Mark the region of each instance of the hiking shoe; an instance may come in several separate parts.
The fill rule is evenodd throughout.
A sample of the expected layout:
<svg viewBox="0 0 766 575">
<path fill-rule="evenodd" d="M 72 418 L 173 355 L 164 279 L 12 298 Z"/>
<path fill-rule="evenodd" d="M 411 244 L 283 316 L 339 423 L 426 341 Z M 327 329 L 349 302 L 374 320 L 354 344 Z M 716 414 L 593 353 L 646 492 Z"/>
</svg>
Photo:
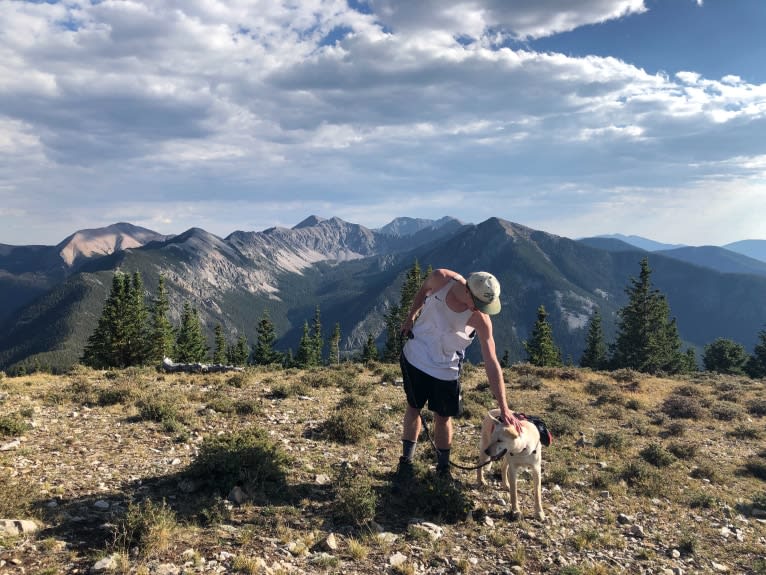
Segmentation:
<svg viewBox="0 0 766 575">
<path fill-rule="evenodd" d="M 415 475 L 413 461 L 401 455 L 394 478 L 398 482 L 409 481 L 413 479 Z"/>
<path fill-rule="evenodd" d="M 449 465 L 436 465 L 436 475 L 443 479 L 452 479 L 451 469 Z"/>
</svg>

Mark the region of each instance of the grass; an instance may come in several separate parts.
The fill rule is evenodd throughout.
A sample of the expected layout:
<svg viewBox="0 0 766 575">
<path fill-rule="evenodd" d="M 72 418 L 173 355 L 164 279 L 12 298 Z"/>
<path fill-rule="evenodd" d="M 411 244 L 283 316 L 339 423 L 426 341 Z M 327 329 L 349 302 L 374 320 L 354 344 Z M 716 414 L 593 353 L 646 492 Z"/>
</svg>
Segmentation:
<svg viewBox="0 0 766 575">
<path fill-rule="evenodd" d="M 415 481 L 395 491 L 391 479 L 401 447 L 399 441 L 404 402 L 397 366 L 374 362 L 367 366 L 349 365 L 302 370 L 250 369 L 238 374 L 158 374 L 150 370 L 100 372 L 83 369 L 67 376 L 6 377 L 0 384 L 5 400 L 0 403 L 0 421 L 15 432 L 25 424 L 21 448 L 0 454 L 0 516 L 40 517 L 49 529 L 19 555 L 36 562 L 27 572 L 88 571 L 96 558 L 119 553 L 125 572 L 148 573 L 159 563 L 181 564 L 181 552 L 198 568 L 230 548 L 235 556 L 222 564 L 232 573 L 287 572 L 286 563 L 305 572 L 414 573 L 430 570 L 458 573 L 480 573 L 496 571 L 495 556 L 528 572 L 597 574 L 615 572 L 612 563 L 599 564 L 593 557 L 611 555 L 636 573 L 650 564 L 657 571 L 677 566 L 663 547 L 628 550 L 618 514 L 634 514 L 654 541 L 665 541 L 702 566 L 714 561 L 730 566 L 731 572 L 758 572 L 759 551 L 752 542 L 766 536 L 766 527 L 752 520 L 742 526 L 746 541 L 730 549 L 716 543 L 723 509 L 734 509 L 746 516 L 766 506 L 766 452 L 760 447 L 766 424 L 760 415 L 764 384 L 726 377 L 655 378 L 629 371 L 613 372 L 522 366 L 506 368 L 509 401 L 515 410 L 542 417 L 555 436 L 553 445 L 543 449 L 543 502 L 549 519 L 543 525 L 533 519 L 530 476 L 523 472 L 519 486 L 522 520 L 510 522 L 507 491 L 501 487 L 498 464 L 487 474 L 489 486 L 475 490 L 473 472 L 454 471 L 452 483 L 435 476 L 433 450 L 423 437 L 416 452 Z M 467 370 L 463 383 L 467 411 L 454 422 L 453 461 L 474 463 L 481 419 L 494 402 L 481 366 Z M 442 525 L 444 537 L 436 542 L 407 526 L 412 518 Z M 551 548 L 564 549 L 571 565 L 557 568 L 546 561 Z M 106 513 L 87 513 L 97 496 L 117 503 Z M 243 490 L 246 499 L 237 505 L 227 500 L 234 486 Z M 398 551 L 408 558 L 399 567 L 388 567 L 388 559 Z M 340 545 L 333 553 L 321 545 L 334 532 Z M 544 547 L 524 542 L 532 531 L 545 540 Z M 22 542 L 4 540 L 4 549 L 21 549 Z M 93 523 L 72 521 L 77 516 L 93 515 Z M 577 446 L 581 430 L 589 441 Z M 379 537 L 379 527 L 392 539 Z"/>
</svg>

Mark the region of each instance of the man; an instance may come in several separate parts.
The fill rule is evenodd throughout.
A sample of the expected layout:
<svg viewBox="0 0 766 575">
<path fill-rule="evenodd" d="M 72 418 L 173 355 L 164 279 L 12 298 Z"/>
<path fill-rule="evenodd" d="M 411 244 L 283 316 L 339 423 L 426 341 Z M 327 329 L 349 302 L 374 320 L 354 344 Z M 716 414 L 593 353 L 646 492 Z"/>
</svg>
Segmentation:
<svg viewBox="0 0 766 575">
<path fill-rule="evenodd" d="M 400 360 L 405 392 L 408 404 L 403 421 L 402 452 L 397 473 L 399 477 L 411 476 L 413 456 L 421 427 L 420 413 L 427 401 L 429 410 L 434 411 L 434 442 L 437 448 L 437 474 L 449 476 L 449 461 L 452 438 L 452 417 L 460 414 L 462 398 L 459 374 L 466 347 L 476 338 L 480 342 L 482 356 L 492 393 L 498 404 L 502 421 L 520 430 L 521 426 L 507 406 L 502 369 L 497 358 L 490 316 L 500 312 L 500 285 L 492 274 L 485 272 L 474 272 L 465 279 L 459 274 L 447 269 L 437 269 L 430 274 L 415 296 L 407 316 L 401 327 L 403 335 L 407 337 Z"/>
</svg>

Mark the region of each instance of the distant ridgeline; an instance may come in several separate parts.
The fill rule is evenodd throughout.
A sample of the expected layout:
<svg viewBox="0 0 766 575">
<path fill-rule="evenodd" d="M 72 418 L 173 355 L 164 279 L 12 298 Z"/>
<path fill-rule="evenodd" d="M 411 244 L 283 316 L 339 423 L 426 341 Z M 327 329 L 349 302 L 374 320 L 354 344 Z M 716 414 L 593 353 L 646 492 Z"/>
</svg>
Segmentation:
<svg viewBox="0 0 766 575">
<path fill-rule="evenodd" d="M 397 352 L 398 320 L 428 268 L 446 267 L 466 274 L 480 269 L 493 272 L 501 282 L 503 311 L 493 318 L 495 342 L 504 363 L 533 360 L 605 367 L 625 366 L 648 371 L 682 371 L 697 366 L 754 373 L 766 323 L 766 263 L 723 249 L 645 251 L 616 239 L 597 238 L 575 241 L 495 218 L 474 226 L 451 218 L 435 221 L 400 218 L 376 231 L 340 220 L 311 217 L 293 228 L 271 228 L 261 232 L 235 232 L 222 239 L 195 227 L 177 236 L 164 236 L 126 223 L 76 234 L 55 248 L 0 246 L 0 368 L 11 374 L 38 369 L 62 371 L 79 362 L 103 368 L 142 364 L 159 366 L 165 356 L 176 362 L 241 366 L 251 363 L 314 365 L 352 359 L 392 359 Z M 648 306 L 650 333 L 636 332 L 639 295 Z M 638 342 L 648 339 L 662 354 L 647 358 Z M 718 357 L 728 351 L 734 356 L 733 366 L 722 366 Z M 468 361 L 480 362 L 479 346 L 469 346 Z M 88 243 L 106 238 L 106 247 L 99 252 Z"/>
</svg>

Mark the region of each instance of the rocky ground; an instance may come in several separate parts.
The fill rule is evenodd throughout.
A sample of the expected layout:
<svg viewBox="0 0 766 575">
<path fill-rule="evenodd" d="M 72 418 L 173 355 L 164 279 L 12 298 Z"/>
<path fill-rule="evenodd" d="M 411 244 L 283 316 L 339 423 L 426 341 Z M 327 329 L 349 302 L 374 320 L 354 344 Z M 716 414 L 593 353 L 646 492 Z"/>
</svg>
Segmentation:
<svg viewBox="0 0 766 575">
<path fill-rule="evenodd" d="M 544 417 L 554 432 L 554 444 L 543 451 L 544 521 L 534 520 L 530 481 L 519 484 L 523 519 L 511 522 L 508 496 L 495 469 L 489 473 L 489 486 L 478 489 L 474 473 L 455 469 L 453 482 L 444 482 L 433 473 L 433 451 L 424 436 L 418 448 L 416 483 L 392 490 L 392 475 L 399 453 L 403 395 L 394 366 L 374 365 L 299 371 L 248 371 L 243 374 L 161 374 L 152 370 L 115 372 L 80 370 L 65 376 L 39 375 L 0 379 L 0 519 L 20 521 L 0 523 L 0 573 L 380 573 L 464 573 L 649 574 L 766 573 L 766 472 L 764 382 L 702 375 L 684 380 L 650 378 L 627 372 L 616 374 L 569 369 L 545 370 L 522 366 L 505 370 L 512 408 Z M 475 462 L 481 416 L 493 404 L 482 370 L 474 368 L 465 377 L 466 415 L 456 421 L 453 460 L 465 466 Z M 211 441 L 223 441 L 256 428 L 261 434 L 255 443 L 201 468 Z"/>
</svg>

